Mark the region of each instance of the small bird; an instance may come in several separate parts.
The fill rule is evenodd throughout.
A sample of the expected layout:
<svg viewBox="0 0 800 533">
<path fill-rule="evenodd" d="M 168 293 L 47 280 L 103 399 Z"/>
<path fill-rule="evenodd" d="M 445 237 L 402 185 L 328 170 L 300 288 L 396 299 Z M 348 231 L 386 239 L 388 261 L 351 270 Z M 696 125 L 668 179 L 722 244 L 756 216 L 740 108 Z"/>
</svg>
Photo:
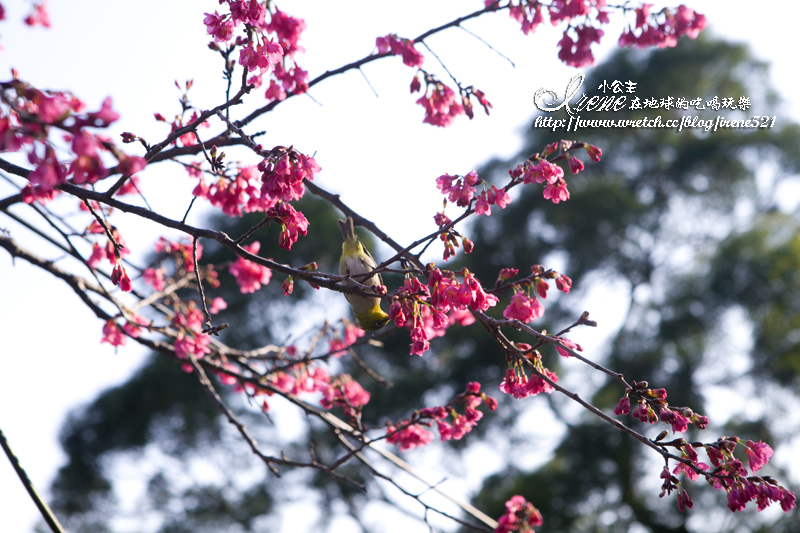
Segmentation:
<svg viewBox="0 0 800 533">
<path fill-rule="evenodd" d="M 339 274 L 343 276 L 353 276 L 366 273 L 376 268 L 376 262 L 355 234 L 353 220 L 349 215 L 346 220 L 337 220 L 342 233 L 344 240 L 340 262 Z M 380 307 L 381 298 L 373 297 L 353 293 L 344 295 L 353 309 L 359 327 L 367 331 L 374 331 L 382 328 L 388 323 L 389 317 Z M 365 286 L 373 286 L 382 285 L 382 279 L 379 273 L 365 279 L 357 279 L 356 281 Z"/>
</svg>

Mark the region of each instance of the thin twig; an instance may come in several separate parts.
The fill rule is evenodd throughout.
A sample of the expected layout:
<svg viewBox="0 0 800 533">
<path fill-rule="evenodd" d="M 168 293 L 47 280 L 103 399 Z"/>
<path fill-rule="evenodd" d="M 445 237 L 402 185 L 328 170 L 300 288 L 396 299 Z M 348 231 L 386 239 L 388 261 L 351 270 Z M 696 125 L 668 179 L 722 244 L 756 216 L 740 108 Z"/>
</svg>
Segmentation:
<svg viewBox="0 0 800 533">
<path fill-rule="evenodd" d="M 269 223 L 269 218 L 266 214 L 265 217 L 258 223 L 251 228 L 243 235 L 235 241 L 235 244 L 240 245 L 245 241 L 256 231 L 265 225 Z"/>
<path fill-rule="evenodd" d="M 120 251 L 122 247 L 116 240 L 113 236 L 110 229 L 104 219 L 96 212 L 92 206 L 90 201 L 84 198 L 84 203 L 95 218 L 104 230 L 107 237 L 114 247 L 116 254 L 117 258 L 120 258 L 121 254 Z"/>
<path fill-rule="evenodd" d="M 394 384 L 379 375 L 373 370 L 356 354 L 351 345 L 351 347 L 347 350 L 349 354 L 356 362 L 367 374 L 371 378 L 375 381 L 380 385 L 387 389 L 392 388 Z"/>
<path fill-rule="evenodd" d="M 227 406 L 214 388 L 211 382 L 203 369 L 198 363 L 196 358 L 190 354 L 189 360 L 197 375 L 200 382 L 205 388 L 209 395 L 214 401 L 225 415 L 229 422 L 234 425 L 250 448 L 254 454 L 261 458 L 276 477 L 280 477 L 280 473 L 273 463 L 273 458 L 264 455 L 260 450 L 256 441 L 250 434 L 246 427 Z"/>
<path fill-rule="evenodd" d="M 496 53 L 501 57 L 509 62 L 512 66 L 512 67 L 516 68 L 515 63 L 509 58 L 497 50 L 493 47 L 486 41 L 476 34 L 467 29 L 460 25 L 457 27 L 462 30 L 478 40 L 488 47 L 490 49 Z"/>
<path fill-rule="evenodd" d="M 261 150 L 258 146 L 248 135 L 244 133 L 242 129 L 235 124 L 230 121 L 228 117 L 224 116 L 221 112 L 217 111 L 217 116 L 226 123 L 229 129 L 233 131 L 243 140 L 245 144 L 257 153 L 260 154 Z"/>
<path fill-rule="evenodd" d="M 197 196 L 193 196 L 189 206 L 188 207 L 181 221 L 181 223 L 185 223 L 190 212 L 197 198 Z"/>
<path fill-rule="evenodd" d="M 426 42 L 420 42 L 436 59 L 452 80 L 461 91 L 462 89 L 461 84 L 449 70 L 444 63 L 439 57 L 430 47 Z"/>
<path fill-rule="evenodd" d="M 205 158 L 211 167 L 212 173 L 217 174 L 217 165 L 208 153 L 200 138 L 198 133 L 196 129 L 191 132 L 193 133 L 198 145 L 200 146 L 203 154 Z M 217 114 L 220 114 L 220 111 L 217 111 Z"/>
<path fill-rule="evenodd" d="M 2 430 L 0 428 L 0 443 L 6 455 L 31 498 L 39 510 L 49 527 L 53 533 L 64 533 L 63 528 L 55 515 L 38 493 L 11 448 Z"/>
<path fill-rule="evenodd" d="M 193 265 L 194 269 L 202 306 L 206 319 L 202 333 L 205 334 L 209 333 L 213 328 L 211 327 L 212 319 L 208 309 L 202 283 L 200 276 L 200 268 L 197 259 L 197 249 L 198 239 L 194 238 L 192 241 L 192 251 Z M 217 331 L 213 331 L 214 335 L 218 335 Z"/>
<path fill-rule="evenodd" d="M 362 69 L 359 67 L 357 70 L 359 71 L 366 82 L 368 86 L 369 86 L 376 98 L 380 98 L 377 92 Z"/>
</svg>

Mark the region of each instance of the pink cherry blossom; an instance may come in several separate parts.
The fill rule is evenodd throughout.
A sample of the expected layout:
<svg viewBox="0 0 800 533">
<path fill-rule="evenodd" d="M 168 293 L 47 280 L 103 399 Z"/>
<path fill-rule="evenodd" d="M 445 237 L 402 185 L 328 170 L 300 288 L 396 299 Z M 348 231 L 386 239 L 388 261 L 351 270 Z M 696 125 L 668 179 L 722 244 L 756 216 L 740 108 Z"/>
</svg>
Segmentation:
<svg viewBox="0 0 800 533">
<path fill-rule="evenodd" d="M 563 338 L 558 338 L 559 341 L 565 346 L 575 351 L 583 351 L 581 346 L 575 342 L 569 339 Z M 561 356 L 566 358 L 571 357 L 571 354 L 560 346 L 556 346 L 558 352 Z"/>
<path fill-rule="evenodd" d="M 574 157 L 570 157 L 568 160 L 569 167 L 572 174 L 577 174 L 584 169 L 584 164 L 578 159 Z"/>
<path fill-rule="evenodd" d="M 228 307 L 227 303 L 223 298 L 219 297 L 215 297 L 211 302 L 209 306 L 209 314 L 217 314 Z"/>
<path fill-rule="evenodd" d="M 263 197 L 287 202 L 302 198 L 304 194 L 303 179 L 313 180 L 315 174 L 321 171 L 321 167 L 316 163 L 315 158 L 298 153 L 284 155 L 275 161 L 263 161 L 258 168 L 263 171 L 261 190 Z"/>
<path fill-rule="evenodd" d="M 212 35 L 215 42 L 221 43 L 229 41 L 233 37 L 234 23 L 227 15 L 219 15 L 215 10 L 214 14 L 205 13 L 205 17 L 203 21 L 207 28 L 207 34 Z"/>
<path fill-rule="evenodd" d="M 114 285 L 118 285 L 123 292 L 131 292 L 132 286 L 130 278 L 120 260 L 117 260 L 112 271 L 111 280 Z"/>
<path fill-rule="evenodd" d="M 615 415 L 625 415 L 630 413 L 630 409 L 631 405 L 630 400 L 627 396 L 620 399 L 617 405 L 614 410 Z"/>
<path fill-rule="evenodd" d="M 435 83 L 428 86 L 431 90 L 429 95 L 427 89 L 425 94 L 418 99 L 416 103 L 420 104 L 425 110 L 425 116 L 423 123 L 429 124 L 440 127 L 445 127 L 451 125 L 457 116 L 464 113 L 464 107 L 456 101 L 456 96 L 453 90 L 449 87 L 441 83 Z"/>
<path fill-rule="evenodd" d="M 275 207 L 268 210 L 267 215 L 268 217 L 279 220 L 283 225 L 282 230 L 279 236 L 279 246 L 287 250 L 291 250 L 292 245 L 297 241 L 300 235 L 306 235 L 309 222 L 301 212 L 297 211 L 289 204 L 284 202 L 280 202 Z"/>
<path fill-rule="evenodd" d="M 498 519 L 498 525 L 494 532 L 499 533 L 522 533 L 526 532 L 533 533 L 533 527 L 542 525 L 543 521 L 542 515 L 532 504 L 528 502 L 520 495 L 515 495 L 505 503 L 506 513 Z"/>
<path fill-rule="evenodd" d="M 755 472 L 761 469 L 769 460 L 773 454 L 772 448 L 767 444 L 760 441 L 757 443 L 750 440 L 746 441 L 745 452 L 749 460 L 750 469 Z"/>
<path fill-rule="evenodd" d="M 273 32 L 277 35 L 278 41 L 287 56 L 292 56 L 297 52 L 304 52 L 304 49 L 298 44 L 302 33 L 306 29 L 307 25 L 303 19 L 291 16 L 275 7 L 275 11 L 271 16 L 271 20 L 265 27 L 266 31 Z"/>
<path fill-rule="evenodd" d="M 93 112 L 87 114 L 88 121 L 86 121 L 86 124 L 93 127 L 106 127 L 119 119 L 121 115 L 112 109 L 112 98 L 107 96 L 104 100 L 99 111 Z"/>
<path fill-rule="evenodd" d="M 406 451 L 429 444 L 434 438 L 432 433 L 424 429 L 419 424 L 413 424 L 397 432 L 397 427 L 390 425 L 387 429 L 387 434 L 395 433 L 391 435 L 387 438 L 387 443 L 399 445 L 401 451 Z M 399 422 L 398 426 L 404 424 L 404 422 Z"/>
<path fill-rule="evenodd" d="M 165 277 L 167 272 L 162 268 L 153 268 L 151 267 L 142 272 L 142 277 L 147 284 L 151 286 L 157 291 L 162 291 L 166 286 Z"/>
<path fill-rule="evenodd" d="M 564 173 L 560 166 L 553 164 L 546 160 L 543 160 L 534 165 L 527 166 L 527 167 L 523 176 L 523 183 L 528 184 L 536 182 L 537 183 L 554 183 L 563 177 Z"/>
<path fill-rule="evenodd" d="M 229 272 L 235 277 L 242 293 L 252 293 L 269 283 L 272 275 L 272 271 L 266 267 L 237 256 L 237 260 L 229 267 Z M 243 247 L 246 251 L 256 255 L 260 249 L 260 242 L 256 241 L 251 244 Z"/>
<path fill-rule="evenodd" d="M 370 399 L 370 394 L 362 388 L 360 384 L 347 375 L 341 375 L 324 386 L 322 390 L 322 398 L 319 403 L 328 410 L 334 407 L 357 408 L 367 404 Z"/>
<path fill-rule="evenodd" d="M 474 207 L 476 215 L 482 215 L 491 216 L 491 208 L 489 203 L 487 199 L 486 191 L 483 191 L 480 196 L 477 200 Z"/>
<path fill-rule="evenodd" d="M 206 354 L 211 352 L 208 346 L 210 343 L 210 336 L 203 334 L 199 334 L 196 336 L 188 335 L 181 331 L 176 338 L 174 345 L 176 356 L 181 359 L 185 359 L 191 355 L 201 359 Z"/>
<path fill-rule="evenodd" d="M 504 311 L 503 316 L 508 319 L 517 319 L 524 323 L 528 323 L 537 318 L 541 317 L 544 313 L 544 309 L 538 299 L 528 297 L 524 292 L 520 292 L 512 296 L 510 304 Z"/>
<path fill-rule="evenodd" d="M 402 55 L 403 62 L 406 66 L 420 68 L 424 61 L 424 57 L 414 46 L 413 41 L 399 38 L 393 34 L 376 38 L 376 46 L 380 54 L 389 53 L 393 55 Z M 411 92 L 415 92 L 413 89 Z"/>
<path fill-rule="evenodd" d="M 115 347 L 126 345 L 127 340 L 126 336 L 116 323 L 114 320 L 108 320 L 104 325 L 102 331 L 104 333 L 100 343 L 108 343 Z"/>
<path fill-rule="evenodd" d="M 567 184 L 563 180 L 559 180 L 554 184 L 547 184 L 543 193 L 544 198 L 549 199 L 555 204 L 568 200 L 570 197 L 569 193 L 567 189 Z"/>
</svg>

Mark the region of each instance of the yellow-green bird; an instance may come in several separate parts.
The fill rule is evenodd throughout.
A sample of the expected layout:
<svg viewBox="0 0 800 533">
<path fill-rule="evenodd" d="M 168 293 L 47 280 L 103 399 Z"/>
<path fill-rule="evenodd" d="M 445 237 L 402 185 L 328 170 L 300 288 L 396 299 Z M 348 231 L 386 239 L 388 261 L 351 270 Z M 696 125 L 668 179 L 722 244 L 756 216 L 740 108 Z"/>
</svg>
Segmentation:
<svg viewBox="0 0 800 533">
<path fill-rule="evenodd" d="M 340 262 L 339 274 L 343 276 L 353 276 L 366 273 L 376 268 L 376 262 L 355 234 L 353 221 L 351 217 L 347 217 L 347 219 L 338 221 L 344 240 Z M 388 323 L 389 317 L 380 307 L 381 298 L 373 297 L 353 293 L 349 294 L 344 294 L 353 310 L 358 324 L 363 330 L 372 331 L 380 329 Z M 367 286 L 373 286 L 382 285 L 382 279 L 379 273 L 368 278 L 355 280 L 361 284 Z"/>
</svg>

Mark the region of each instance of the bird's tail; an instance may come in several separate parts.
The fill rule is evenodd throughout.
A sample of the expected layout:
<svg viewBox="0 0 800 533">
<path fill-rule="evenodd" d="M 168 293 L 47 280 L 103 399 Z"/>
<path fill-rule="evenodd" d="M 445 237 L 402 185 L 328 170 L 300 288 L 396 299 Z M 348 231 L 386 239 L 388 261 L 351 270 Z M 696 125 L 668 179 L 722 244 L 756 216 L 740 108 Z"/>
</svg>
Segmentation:
<svg viewBox="0 0 800 533">
<path fill-rule="evenodd" d="M 339 220 L 337 221 L 343 236 L 345 240 L 355 237 L 354 229 L 354 225 L 352 217 L 348 216 L 345 220 Z"/>
</svg>

